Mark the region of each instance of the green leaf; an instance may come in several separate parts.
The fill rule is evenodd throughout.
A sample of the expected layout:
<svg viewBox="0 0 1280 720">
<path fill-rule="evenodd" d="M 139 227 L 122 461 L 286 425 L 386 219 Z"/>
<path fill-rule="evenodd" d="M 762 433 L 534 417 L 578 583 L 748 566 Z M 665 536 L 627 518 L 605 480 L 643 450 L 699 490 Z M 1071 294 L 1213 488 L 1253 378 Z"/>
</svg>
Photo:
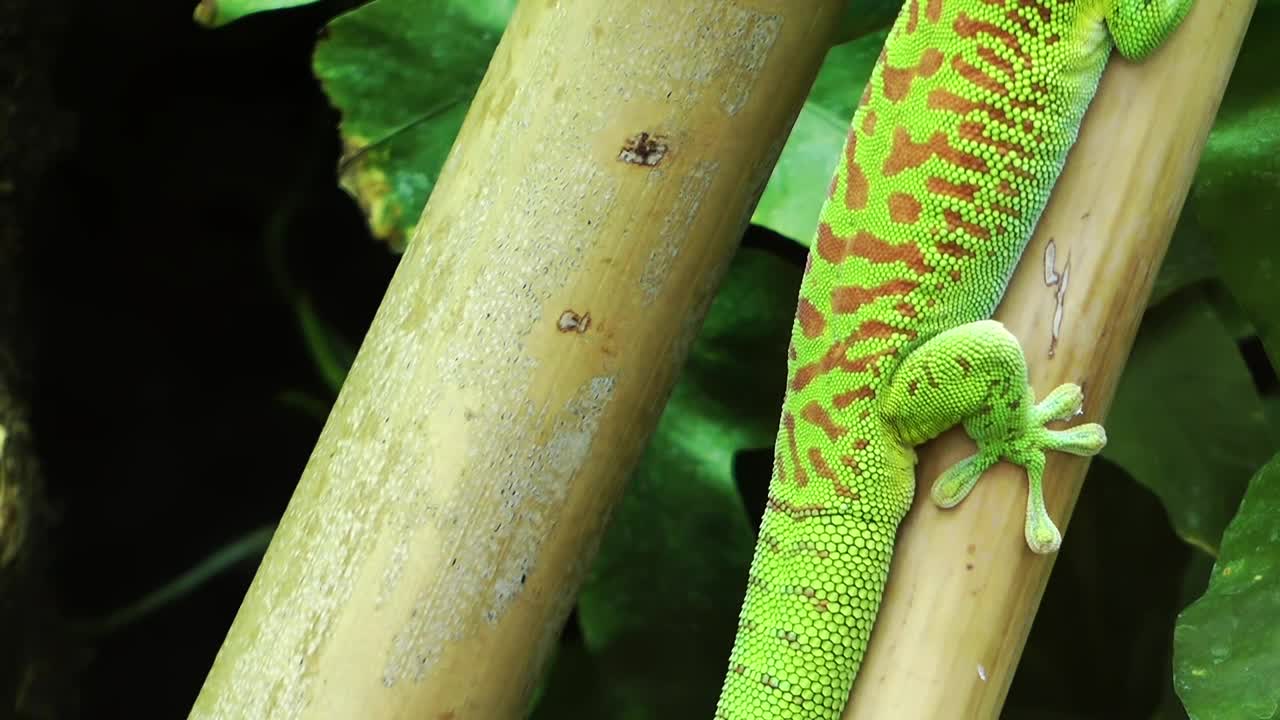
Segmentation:
<svg viewBox="0 0 1280 720">
<path fill-rule="evenodd" d="M 339 165 L 340 185 L 361 204 L 373 233 L 397 251 L 402 251 L 436 182 L 442 166 L 512 10 L 515 0 L 377 0 L 333 20 L 315 52 L 313 69 L 333 105 L 342 112 L 343 154 Z"/>
<path fill-rule="evenodd" d="M 647 718 L 702 717 L 714 706 L 732 639 L 754 544 L 754 535 L 731 473 L 736 452 L 773 446 L 785 376 L 785 356 L 800 275 L 799 268 L 761 250 L 745 249 L 739 253 L 712 307 L 648 448 L 611 523 L 595 563 L 580 596 L 578 609 L 586 645 L 599 659 L 618 708 L 606 717 Z"/>
<path fill-rule="evenodd" d="M 1275 228 L 1280 227 L 1280 95 L 1276 91 L 1275 70 L 1280 64 L 1280 6 L 1260 7 L 1255 14 L 1214 127 L 1202 157 L 1191 202 L 1199 220 L 1212 239 L 1225 284 L 1257 330 L 1269 354 L 1272 366 L 1280 368 L 1280 276 L 1280 243 L 1275 241 Z"/>
<path fill-rule="evenodd" d="M 1248 478 L 1272 450 L 1272 436 L 1256 388 L 1236 344 L 1199 292 L 1190 291 L 1148 312 L 1119 385 L 1115 401 L 1107 421 L 1109 444 L 1103 453 L 1162 499 L 1177 533 L 1188 542 L 1216 555 L 1220 535 L 1236 509 Z"/>
<path fill-rule="evenodd" d="M 1192 720 L 1280 720 L 1280 601 L 1280 455 L 1276 456 L 1254 476 L 1237 514 L 1225 532 L 1220 558 L 1216 563 L 1205 594 L 1180 614 L 1175 631 L 1175 684 Z"/>
<path fill-rule="evenodd" d="M 321 0 L 200 0 L 194 11 L 194 18 L 197 23 L 212 28 L 220 27 L 250 14 L 316 3 Z"/>
<path fill-rule="evenodd" d="M 1182 580 L 1177 599 L 1177 607 L 1184 608 L 1197 598 L 1203 594 L 1215 560 L 1201 552 L 1193 552 L 1183 573 Z M 1177 694 L 1174 673 L 1169 671 L 1163 681 L 1158 705 L 1150 720 L 1188 720 L 1187 712 Z M 1168 667 L 1172 667 L 1174 649 L 1173 645 L 1174 627 L 1169 627 L 1169 642 L 1162 657 L 1169 660 Z"/>
<path fill-rule="evenodd" d="M 533 720 L 560 720 L 564 718 L 597 718 L 610 717 L 607 711 L 608 703 L 607 689 L 600 676 L 598 663 L 582 644 L 582 638 L 569 628 L 557 649 L 556 655 L 548 665 L 548 672 L 530 704 L 530 711 L 526 716 Z"/>
<path fill-rule="evenodd" d="M 891 25 L 903 6 L 902 0 L 852 0 L 848 4 L 836 37 L 836 43 L 844 43 L 884 29 Z"/>
<path fill-rule="evenodd" d="M 1273 428 L 1280 428 L 1280 390 L 1277 390 L 1263 397 L 1264 411 L 1270 423 Z"/>
<path fill-rule="evenodd" d="M 853 113 L 887 36 L 887 31 L 883 30 L 830 49 L 753 215 L 752 221 L 807 246 L 811 241 L 832 174 L 840 157 Z"/>
<path fill-rule="evenodd" d="M 1180 217 L 1169 247 L 1156 278 L 1148 304 L 1153 307 L 1186 287 L 1217 277 L 1216 261 L 1209 245 L 1209 241 L 1193 213 L 1183 212 Z"/>
</svg>

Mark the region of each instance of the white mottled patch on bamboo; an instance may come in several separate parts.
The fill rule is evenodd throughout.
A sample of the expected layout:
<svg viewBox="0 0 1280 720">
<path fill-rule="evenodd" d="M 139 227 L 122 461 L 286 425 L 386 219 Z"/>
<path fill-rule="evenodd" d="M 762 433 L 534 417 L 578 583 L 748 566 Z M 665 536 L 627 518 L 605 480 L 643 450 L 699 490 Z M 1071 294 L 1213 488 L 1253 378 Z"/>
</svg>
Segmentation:
<svg viewBox="0 0 1280 720">
<path fill-rule="evenodd" d="M 704 199 L 710 191 L 719 173 L 719 162 L 706 159 L 690 170 L 673 196 L 664 218 L 659 234 L 659 242 L 649 256 L 639 280 L 644 302 L 649 305 L 657 299 L 684 244 L 691 235 L 690 229 L 696 220 Z"/>
<path fill-rule="evenodd" d="M 511 445 L 526 448 L 523 452 L 497 452 L 480 442 L 468 446 L 464 476 L 459 484 L 468 490 L 450 501 L 450 506 L 474 501 L 498 510 L 485 516 L 493 527 L 469 527 L 451 551 L 452 557 L 431 584 L 421 588 L 409 616 L 394 637 L 383 670 L 383 683 L 389 687 L 404 679 L 418 683 L 431 668 L 449 643 L 463 640 L 472 615 L 478 611 L 486 623 L 497 622 L 526 585 L 528 578 L 537 569 L 539 552 L 558 508 L 564 503 L 576 470 L 587 456 L 616 384 L 614 377 L 600 376 L 589 379 L 560 411 L 553 413 L 525 402 L 515 417 L 504 418 L 513 427 L 534 429 L 551 426 L 544 443 L 529 437 Z M 442 534 L 449 531 L 450 511 L 433 514 Z M 435 583 L 443 583 L 456 590 L 445 598 L 435 591 Z M 496 492 L 502 499 L 481 498 Z"/>
<path fill-rule="evenodd" d="M 1055 308 L 1051 323 L 1051 337 L 1048 352 L 1050 358 L 1054 357 L 1057 345 L 1060 340 L 1066 297 L 1069 281 L 1069 272 L 1071 263 L 1070 252 L 1061 273 L 1056 268 L 1056 241 L 1051 238 L 1048 242 L 1043 254 L 1044 268 L 1044 281 L 1047 286 L 1057 288 L 1055 296 Z"/>
<path fill-rule="evenodd" d="M 369 603 L 388 611 L 423 592 L 421 569 L 409 574 L 425 531 L 456 551 L 453 569 L 441 568 L 432 581 L 447 578 L 465 591 L 488 593 L 479 604 L 490 621 L 500 618 L 536 559 L 536 551 L 511 554 L 496 551 L 509 545 L 512 533 L 489 527 L 490 539 L 468 546 L 477 532 L 466 521 L 493 503 L 485 494 L 507 492 L 504 514 L 530 503 L 537 508 L 564 494 L 564 477 L 537 469 L 553 465 L 566 473 L 577 467 L 585 429 L 540 441 L 529 434 L 548 410 L 531 404 L 530 387 L 539 363 L 525 351 L 525 341 L 545 312 L 545 305 L 579 269 L 595 233 L 589 223 L 607 214 L 617 196 L 619 183 L 589 158 L 564 152 L 570 141 L 547 139 L 553 155 L 538 155 L 514 187 L 480 185 L 469 197 L 470 221 L 452 220 L 446 208 L 420 230 L 401 262 L 416 269 L 394 283 L 374 322 L 259 574 L 285 580 L 248 595 L 241 615 L 258 618 L 253 633 L 233 633 L 227 642 L 250 643 L 248 648 L 223 648 L 230 660 L 212 672 L 228 676 L 228 688 L 192 711 L 193 720 L 266 717 L 291 720 L 302 716 L 315 690 L 320 656 L 352 599 L 361 568 L 380 567 Z M 449 606 L 410 616 L 390 644 L 383 682 L 424 677 L 448 640 L 460 637 L 472 616 L 460 614 L 470 603 L 454 599 Z M 527 514 L 522 508 L 516 535 L 544 537 L 549 533 L 546 510 Z M 502 196 L 524 198 L 509 215 L 498 217 L 490 211 Z M 446 467 L 439 460 L 460 456 L 442 449 L 449 442 L 466 442 L 465 460 Z M 488 457 L 508 472 L 498 483 L 479 459 Z M 479 413 L 468 432 L 459 431 L 465 407 Z M 506 423 L 525 432 L 487 432 Z M 528 447 L 542 447 L 537 457 L 525 454 Z M 387 557 L 373 559 L 380 547 Z"/>
<path fill-rule="evenodd" d="M 725 76 L 725 86 L 720 98 L 721 107 L 728 116 L 736 115 L 749 99 L 751 90 L 778 38 L 783 24 L 781 16 L 763 14 L 747 8 L 734 7 L 725 38 L 740 49 L 735 67 Z"/>
<path fill-rule="evenodd" d="M 1058 273 L 1056 267 L 1056 241 L 1052 238 L 1050 238 L 1043 253 L 1044 281 L 1047 286 L 1054 286 L 1058 281 Z"/>
<path fill-rule="evenodd" d="M 682 106 L 697 102 L 708 89 L 719 88 L 718 104 L 724 113 L 734 115 L 745 105 L 779 36 L 783 21 L 781 16 L 743 7 L 729 0 L 707 0 L 706 4 L 688 5 L 682 9 L 669 4 L 647 6 L 639 12 L 604 16 L 603 23 L 612 26 L 625 27 L 628 32 L 646 40 L 625 47 L 614 44 L 604 47 L 598 58 L 600 65 L 611 67 L 609 74 L 620 79 L 612 91 L 624 101 L 663 99 Z"/>
<path fill-rule="evenodd" d="M 498 622 L 534 570 L 541 542 L 550 534 L 549 522 L 568 491 L 570 477 L 583 460 L 615 381 L 611 377 L 593 378 L 559 414 L 531 399 L 530 387 L 539 363 L 525 352 L 525 340 L 538 329 L 548 301 L 561 291 L 565 280 L 579 270 L 593 233 L 591 220 L 606 215 L 618 196 L 618 182 L 589 158 L 568 153 L 538 156 L 510 193 L 529 201 L 512 222 L 499 224 L 479 222 L 448 239 L 451 244 L 486 243 L 488 258 L 528 257 L 528 263 L 484 262 L 452 311 L 454 338 L 439 355 L 434 374 L 468 408 L 467 431 L 455 431 L 448 442 L 463 447 L 461 468 L 450 471 L 452 492 L 429 514 L 436 537 L 446 539 L 449 557 L 427 587 L 405 588 L 415 596 L 411 611 L 390 642 L 382 674 L 383 685 L 422 680 L 451 643 L 475 628 L 476 612 L 485 623 Z M 456 591 L 442 603 L 434 583 L 445 583 Z M 474 508 L 486 508 L 484 527 L 477 523 Z"/>
</svg>

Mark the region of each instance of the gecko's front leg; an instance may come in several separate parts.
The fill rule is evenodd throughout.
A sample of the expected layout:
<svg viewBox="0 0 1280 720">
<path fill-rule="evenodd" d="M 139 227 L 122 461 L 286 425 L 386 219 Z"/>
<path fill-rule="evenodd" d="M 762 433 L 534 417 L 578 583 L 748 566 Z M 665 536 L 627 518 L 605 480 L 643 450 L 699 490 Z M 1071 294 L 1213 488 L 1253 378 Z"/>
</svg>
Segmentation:
<svg viewBox="0 0 1280 720">
<path fill-rule="evenodd" d="M 1045 509 L 1042 482 L 1046 449 L 1087 456 L 1098 453 L 1107 442 L 1102 426 L 1091 422 L 1063 430 L 1048 429 L 1046 423 L 1070 419 L 1079 413 L 1084 398 L 1080 386 L 1068 383 L 1056 388 L 1038 404 L 1030 386 L 1025 358 L 1018 340 L 998 321 L 986 320 L 967 324 L 941 333 L 913 350 L 897 369 L 879 406 L 886 423 L 904 444 L 917 445 L 959 422 L 977 443 L 978 452 L 945 470 L 933 484 L 932 497 L 938 505 L 949 508 L 963 500 L 986 470 L 1003 458 L 1025 468 L 1029 483 L 1025 532 L 1028 545 L 1038 554 L 1056 551 L 1062 536 Z"/>
</svg>

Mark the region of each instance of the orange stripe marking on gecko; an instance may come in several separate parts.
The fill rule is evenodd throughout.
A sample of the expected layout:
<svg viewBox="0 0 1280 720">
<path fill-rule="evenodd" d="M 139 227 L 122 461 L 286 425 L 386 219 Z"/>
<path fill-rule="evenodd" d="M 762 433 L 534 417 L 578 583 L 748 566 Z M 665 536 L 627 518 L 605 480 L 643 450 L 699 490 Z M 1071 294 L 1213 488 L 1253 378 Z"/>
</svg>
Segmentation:
<svg viewBox="0 0 1280 720">
<path fill-rule="evenodd" d="M 903 262 L 918 274 L 925 274 L 933 269 L 926 263 L 918 247 L 913 243 L 893 244 L 880 239 L 868 232 L 860 229 L 853 237 L 838 237 L 827 223 L 821 223 L 818 229 L 817 247 L 818 255 L 828 262 L 838 264 L 849 258 L 859 257 L 876 264 L 886 264 L 894 262 Z"/>
<path fill-rule="evenodd" d="M 811 401 L 803 408 L 801 417 L 808 422 L 821 429 L 830 440 L 834 441 L 848 433 L 848 429 L 837 424 L 827 411 L 817 401 Z"/>
<path fill-rule="evenodd" d="M 841 481 L 837 473 L 827 463 L 819 448 L 813 447 L 808 452 L 810 461 L 814 468 L 816 474 L 832 483 L 833 488 L 837 495 L 844 497 L 856 499 L 859 495 Z"/>
<path fill-rule="evenodd" d="M 838 409 L 846 409 L 859 399 L 871 399 L 875 397 L 875 390 L 869 386 L 865 385 L 833 396 L 832 405 Z"/>
<path fill-rule="evenodd" d="M 805 298 L 800 298 L 797 309 L 797 319 L 805 338 L 812 339 L 821 335 L 826 325 L 825 317 L 812 302 Z"/>
<path fill-rule="evenodd" d="M 832 312 L 839 314 L 849 314 L 855 312 L 864 305 L 881 297 L 900 295 L 905 295 L 916 289 L 920 285 L 916 282 L 903 279 L 893 279 L 873 288 L 869 288 L 857 286 L 838 286 L 832 290 Z"/>
<path fill-rule="evenodd" d="M 889 196 L 887 202 L 891 221 L 901 224 L 914 224 L 919 220 L 922 210 L 922 205 L 917 199 L 910 195 L 898 191 Z"/>
<path fill-rule="evenodd" d="M 989 172 L 989 166 L 981 157 L 953 148 L 945 134 L 941 132 L 934 133 L 926 143 L 916 143 L 905 128 L 896 128 L 890 153 L 885 162 L 883 171 L 886 176 L 894 176 L 905 170 L 917 168 L 936 155 L 955 166 L 983 173 Z"/>
<path fill-rule="evenodd" d="M 851 210 L 859 210 L 865 208 L 869 191 L 869 182 L 864 172 L 855 159 L 857 132 L 852 131 L 848 134 L 845 150 L 846 183 L 845 200 L 846 207 Z"/>
<path fill-rule="evenodd" d="M 883 322 L 871 320 L 864 323 L 849 337 L 835 342 L 819 360 L 797 368 L 791 383 L 792 390 L 801 390 L 817 377 L 838 368 L 852 372 L 859 372 L 865 370 L 881 357 L 894 355 L 899 351 L 891 347 L 852 359 L 847 356 L 848 350 L 862 340 L 877 338 L 885 339 L 899 334 L 910 340 L 918 336 L 915 330 L 895 327 Z M 794 419 L 791 418 L 789 428 L 794 428 Z"/>
<path fill-rule="evenodd" d="M 950 197 L 967 202 L 973 202 L 979 189 L 978 185 L 971 183 L 956 183 L 937 176 L 932 176 L 926 179 L 926 189 L 933 194 Z"/>
<path fill-rule="evenodd" d="M 795 434 L 795 417 L 788 412 L 783 415 L 783 423 L 786 430 L 790 454 L 795 471 L 795 483 L 797 487 L 804 487 L 808 482 L 808 477 L 802 465 Z"/>
<path fill-rule="evenodd" d="M 1017 55 L 1020 59 L 1029 64 L 1031 60 L 1030 56 L 1026 53 L 1016 35 L 992 23 L 977 20 L 961 12 L 954 21 L 953 28 L 957 35 L 964 38 L 973 38 L 980 34 L 985 34 L 995 38 Z"/>
<path fill-rule="evenodd" d="M 892 102 L 899 102 L 909 95 L 911 85 L 916 78 L 926 78 L 931 77 L 941 69 L 944 59 L 943 53 L 933 48 L 928 48 L 923 52 L 919 61 L 915 67 L 897 68 L 884 64 L 882 71 L 883 85 L 885 97 Z"/>
</svg>

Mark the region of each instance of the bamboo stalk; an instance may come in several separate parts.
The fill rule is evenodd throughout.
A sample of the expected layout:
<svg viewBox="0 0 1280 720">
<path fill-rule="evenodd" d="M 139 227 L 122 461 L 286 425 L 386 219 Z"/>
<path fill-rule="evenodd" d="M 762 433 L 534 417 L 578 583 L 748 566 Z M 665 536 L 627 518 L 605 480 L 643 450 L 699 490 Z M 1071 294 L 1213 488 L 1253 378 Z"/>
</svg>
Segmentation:
<svg viewBox="0 0 1280 720">
<path fill-rule="evenodd" d="M 843 5 L 842 0 L 579 0 L 524 0 L 506 30 L 443 172 L 261 566 L 192 710 L 191 718 L 357 718 L 503 719 L 523 715 L 608 517 L 653 426 L 724 269 L 817 71 Z"/>
<path fill-rule="evenodd" d="M 1184 24 L 1161 51 L 1139 64 L 1113 59 L 1040 225 L 996 315 L 1021 339 L 1030 363 L 1032 384 L 1042 393 L 1064 381 L 1082 382 L 1086 395 L 1084 422 L 1105 417 L 1244 35 L 1256 0 L 1199 0 Z M 886 596 L 844 720 L 892 718 L 984 719 L 998 717 L 1055 558 L 1029 553 L 1022 536 L 1027 482 L 1022 470 L 1004 463 L 991 471 L 955 510 L 938 510 L 928 498 L 932 482 L 944 468 L 972 452 L 972 442 L 954 430 L 922 449 L 915 506 L 900 531 Z M 1051 453 L 1046 473 L 1046 502 L 1053 517 L 1063 529 L 1077 498 L 1087 466 L 1086 460 Z M 1049 264 L 1066 283 L 1049 284 Z"/>
</svg>

